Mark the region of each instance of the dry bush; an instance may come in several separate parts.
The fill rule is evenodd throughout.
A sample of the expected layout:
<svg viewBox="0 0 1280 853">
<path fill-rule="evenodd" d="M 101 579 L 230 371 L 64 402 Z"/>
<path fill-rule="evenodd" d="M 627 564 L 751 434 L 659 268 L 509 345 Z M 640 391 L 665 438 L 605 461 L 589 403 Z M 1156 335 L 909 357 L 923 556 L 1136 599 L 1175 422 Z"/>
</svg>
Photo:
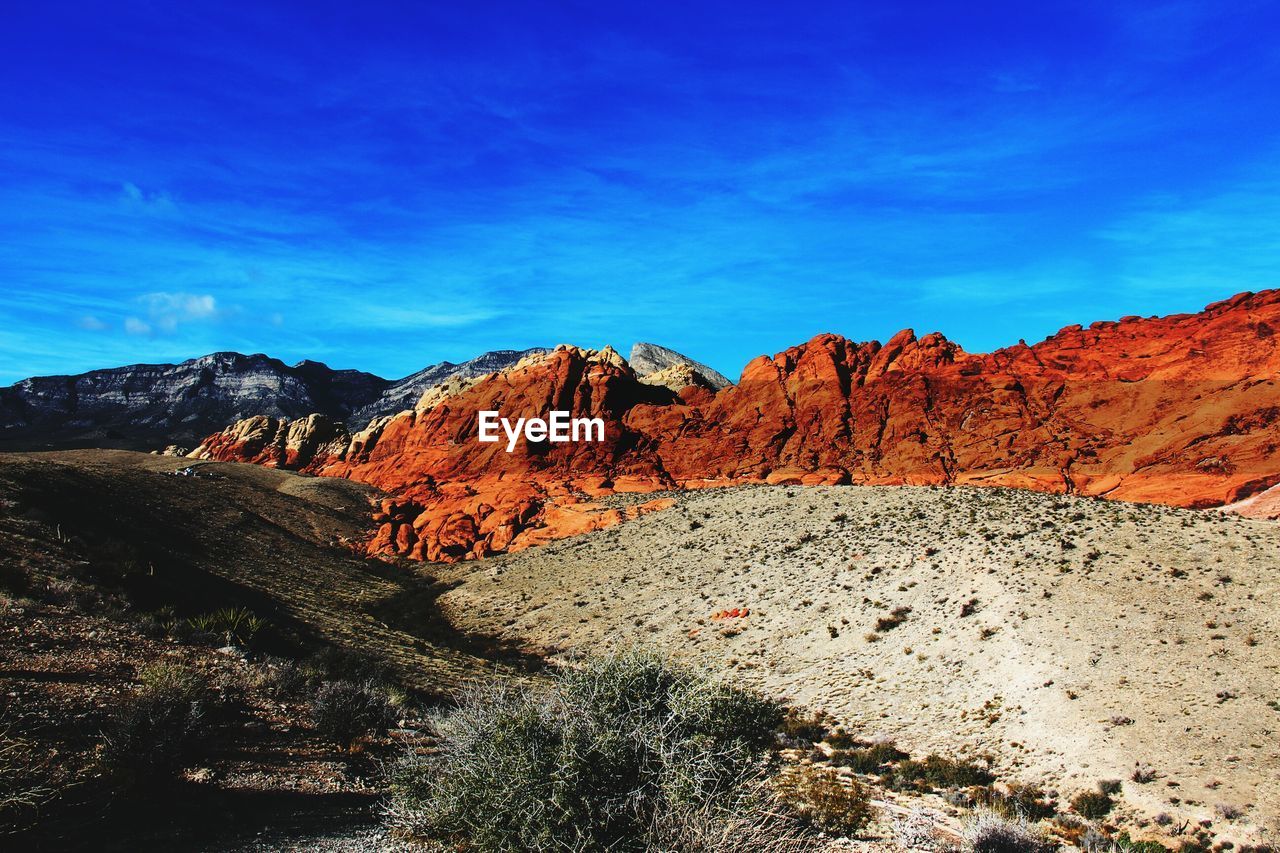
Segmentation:
<svg viewBox="0 0 1280 853">
<path fill-rule="evenodd" d="M 870 822 L 874 813 L 866 789 L 855 780 L 842 778 L 838 772 L 830 768 L 806 765 L 785 776 L 779 783 L 779 791 L 784 801 L 813 826 L 831 835 L 852 837 Z"/>
<path fill-rule="evenodd" d="M 1051 817 L 1056 813 L 1056 802 L 1051 799 L 1041 787 L 1031 784 L 1013 782 L 1007 784 L 1003 791 L 990 786 L 973 787 L 969 792 L 972 802 L 980 806 L 986 807 L 1007 817 L 1023 818 L 1033 821 Z"/>
<path fill-rule="evenodd" d="M 310 704 L 312 720 L 319 734 L 342 748 L 349 747 L 356 739 L 369 734 L 381 734 L 395 723 L 397 714 L 383 690 L 373 683 L 356 683 L 348 681 L 326 681 L 321 684 Z"/>
<path fill-rule="evenodd" d="M 143 784 L 160 784 L 167 780 L 187 756 L 204 721 L 209 692 L 208 682 L 200 672 L 179 664 L 160 662 L 143 668 L 138 675 L 142 685 L 138 692 L 121 703 L 104 731 L 100 759 L 105 769 L 116 776 L 118 787 L 125 788 Z"/>
<path fill-rule="evenodd" d="M 920 760 L 907 760 L 898 764 L 893 774 L 892 785 L 899 788 L 925 789 L 930 788 L 958 788 L 988 785 L 996 778 L 987 767 L 963 760 L 949 758 L 933 753 Z"/>
<path fill-rule="evenodd" d="M 1070 802 L 1075 812 L 1083 817 L 1096 820 L 1108 814 L 1114 806 L 1114 802 L 1109 793 L 1099 790 L 1080 792 Z"/>
<path fill-rule="evenodd" d="M 908 754 L 898 749 L 893 742 L 885 741 L 851 749 L 837 749 L 832 754 L 830 760 L 833 765 L 848 767 L 855 772 L 866 774 L 876 773 L 886 766 L 908 758 Z"/>
<path fill-rule="evenodd" d="M 824 847 L 793 813 L 779 807 L 771 791 L 761 785 L 745 787 L 744 795 L 733 809 L 705 803 L 701 806 L 677 805 L 656 814 L 645 839 L 646 849 L 666 853 L 759 853 L 764 850 L 773 853 L 816 853 Z"/>
<path fill-rule="evenodd" d="M 979 809 L 966 825 L 963 835 L 963 849 L 968 853 L 1048 853 L 1057 846 L 1039 830 L 1020 818 L 1008 818 L 988 809 Z"/>
<path fill-rule="evenodd" d="M 589 660 L 579 669 L 556 673 L 546 687 L 491 685 L 471 688 L 460 696 L 456 707 L 433 721 L 436 752 L 407 751 L 392 769 L 388 821 L 401 832 L 483 851 L 526 850 L 646 850 L 655 833 L 675 844 L 702 837 L 718 837 L 769 806 L 754 782 L 783 717 L 781 707 L 754 694 L 723 685 L 645 652 L 627 651 Z M 758 833 L 777 832 L 780 839 L 792 837 L 789 823 L 758 826 Z"/>
<path fill-rule="evenodd" d="M 918 808 L 913 810 L 906 816 L 894 822 L 893 826 L 895 842 L 902 848 L 913 851 L 922 850 L 926 851 L 943 849 L 944 845 L 937 836 L 934 821 L 927 812 Z"/>
<path fill-rule="evenodd" d="M 0 728 L 0 836 L 6 834 L 6 830 L 18 830 L 26 826 L 38 816 L 38 810 L 54 793 L 54 789 L 46 782 L 47 770 L 45 764 L 47 757 L 31 742 L 16 735 L 9 728 Z"/>
</svg>

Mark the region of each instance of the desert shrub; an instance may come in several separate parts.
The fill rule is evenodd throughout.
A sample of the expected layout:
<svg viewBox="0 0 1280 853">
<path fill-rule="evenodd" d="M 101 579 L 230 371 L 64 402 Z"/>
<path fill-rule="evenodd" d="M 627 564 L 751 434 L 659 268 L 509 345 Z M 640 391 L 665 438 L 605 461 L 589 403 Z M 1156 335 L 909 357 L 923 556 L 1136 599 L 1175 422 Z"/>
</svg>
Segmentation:
<svg viewBox="0 0 1280 853">
<path fill-rule="evenodd" d="M 872 818 L 873 812 L 866 789 L 854 779 L 843 779 L 834 769 L 807 765 L 787 777 L 781 787 L 783 799 L 816 828 L 834 836 L 851 836 L 861 830 Z"/>
<path fill-rule="evenodd" d="M 1055 845 L 1043 834 L 1024 819 L 1011 819 L 989 810 L 979 810 L 965 827 L 963 834 L 963 850 L 967 853 L 1046 853 L 1055 849 Z"/>
<path fill-rule="evenodd" d="M 157 609 L 139 614 L 135 621 L 137 626 L 145 635 L 155 638 L 165 637 L 170 634 L 174 625 L 178 621 L 174 609 L 168 605 Z"/>
<path fill-rule="evenodd" d="M 878 618 L 876 624 L 876 630 L 880 632 L 885 632 L 893 629 L 905 622 L 912 609 L 906 606 L 900 606 L 893 609 L 889 615 Z"/>
<path fill-rule="evenodd" d="M 7 728 L 0 728 L 0 837 L 7 833 L 4 828 L 19 830 L 32 821 L 41 805 L 53 795 L 53 790 L 47 783 L 46 756 L 30 741 L 18 736 Z"/>
<path fill-rule="evenodd" d="M 657 812 L 644 840 L 644 850 L 668 853 L 758 853 L 763 850 L 772 853 L 816 853 L 822 848 L 809 830 L 790 811 L 779 809 L 772 792 L 764 788 L 747 785 L 729 808 L 722 803 L 705 803 L 700 806 L 677 804 Z"/>
<path fill-rule="evenodd" d="M 1076 847 L 1082 847 L 1082 840 L 1087 831 L 1093 828 L 1090 823 L 1075 815 L 1069 814 L 1062 814 L 1055 817 L 1053 823 L 1053 831 L 1055 835 L 1070 845 Z"/>
<path fill-rule="evenodd" d="M 371 733 L 380 734 L 396 722 L 396 711 L 378 685 L 345 681 L 326 681 L 319 686 L 310 704 L 312 720 L 318 733 L 323 737 L 342 747 L 349 747 L 357 738 Z"/>
<path fill-rule="evenodd" d="M 1114 804 L 1112 797 L 1101 790 L 1080 792 L 1070 802 L 1075 812 L 1085 818 L 1094 819 L 1102 818 L 1110 812 Z"/>
<path fill-rule="evenodd" d="M 187 621 L 191 628 L 197 631 L 217 637 L 229 644 L 233 644 L 243 647 L 250 647 L 256 635 L 268 625 L 267 621 L 257 616 L 246 608 L 224 608 L 217 611 L 192 617 Z"/>
<path fill-rule="evenodd" d="M 898 749 L 894 743 L 885 741 L 854 749 L 837 750 L 833 752 L 830 759 L 832 764 L 847 767 L 855 772 L 867 774 L 876 773 L 889 764 L 908 758 L 908 754 Z"/>
<path fill-rule="evenodd" d="M 867 744 L 852 734 L 842 729 L 837 729 L 828 736 L 826 742 L 834 749 L 850 749 L 858 747 L 866 746 Z"/>
<path fill-rule="evenodd" d="M 138 675 L 142 686 L 137 693 L 122 702 L 104 729 L 100 759 L 107 770 L 117 775 L 121 786 L 163 782 L 187 756 L 204 719 L 209 691 L 207 680 L 197 671 L 179 664 L 160 662 L 143 668 Z"/>
<path fill-rule="evenodd" d="M 1215 807 L 1215 813 L 1224 820 L 1233 821 L 1243 816 L 1244 812 L 1240 807 L 1233 804 L 1225 803 L 1218 803 Z"/>
<path fill-rule="evenodd" d="M 1095 826 L 1087 826 L 1075 844 L 1086 853 L 1105 853 L 1112 849 L 1112 843 L 1110 838 Z"/>
<path fill-rule="evenodd" d="M 989 786 L 974 787 L 969 790 L 971 800 L 974 804 L 986 807 L 1006 817 L 1019 817 L 1034 821 L 1052 817 L 1056 812 L 1056 803 L 1047 796 L 1043 789 L 1036 785 L 1019 783 L 1008 783 L 1003 791 Z"/>
<path fill-rule="evenodd" d="M 807 747 L 815 743 L 821 742 L 828 734 L 828 729 L 823 716 L 819 714 L 806 714 L 795 708 L 788 708 L 782 721 L 780 728 L 782 737 L 789 745 Z"/>
<path fill-rule="evenodd" d="M 1118 853 L 1168 853 L 1168 848 L 1156 841 L 1132 841 L 1127 833 L 1122 833 L 1113 841 L 1113 849 Z"/>
<path fill-rule="evenodd" d="M 893 827 L 895 840 L 899 847 L 909 851 L 936 850 L 942 846 L 936 834 L 934 821 L 925 810 L 915 808 L 906 816 L 894 822 Z"/>
<path fill-rule="evenodd" d="M 892 784 L 897 787 L 908 787 L 921 788 L 925 787 L 944 788 L 980 786 L 987 785 L 994 780 L 994 775 L 984 766 L 965 761 L 944 757 L 932 752 L 922 760 L 910 760 L 899 763 L 893 773 Z"/>
<path fill-rule="evenodd" d="M 1141 784 L 1147 784 L 1153 781 L 1157 778 L 1157 772 L 1151 767 L 1140 762 L 1134 765 L 1135 767 L 1130 776 L 1131 781 Z"/>
<path fill-rule="evenodd" d="M 459 697 L 455 708 L 432 721 L 438 751 L 428 755 L 409 750 L 391 770 L 388 817 L 393 826 L 412 835 L 465 842 L 476 850 L 642 850 L 649 834 L 680 835 L 673 823 L 696 835 L 710 826 L 733 826 L 742 812 L 769 808 L 767 796 L 754 784 L 769 743 L 783 716 L 780 707 L 755 695 L 714 682 L 646 652 L 627 651 L 585 661 L 579 669 L 557 672 L 546 686 L 486 686 L 470 688 Z M 696 818 L 701 829 L 686 825 Z"/>
<path fill-rule="evenodd" d="M 263 660 L 258 669 L 259 684 L 272 695 L 278 698 L 294 698 L 303 694 L 310 684 L 309 675 L 302 665 L 292 659 L 276 657 L 268 657 Z"/>
</svg>

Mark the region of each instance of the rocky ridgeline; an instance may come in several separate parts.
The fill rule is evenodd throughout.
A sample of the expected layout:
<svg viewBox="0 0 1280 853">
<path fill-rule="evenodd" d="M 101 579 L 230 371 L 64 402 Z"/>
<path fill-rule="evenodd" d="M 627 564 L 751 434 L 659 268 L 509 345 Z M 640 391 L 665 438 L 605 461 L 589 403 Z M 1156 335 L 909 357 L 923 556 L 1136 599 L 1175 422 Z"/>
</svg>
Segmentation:
<svg viewBox="0 0 1280 853">
<path fill-rule="evenodd" d="M 747 365 L 738 384 L 721 387 L 688 359 L 644 361 L 644 374 L 613 351 L 564 346 L 527 356 L 508 368 L 426 392 L 414 409 L 378 419 L 354 435 L 333 419 L 252 418 L 208 438 L 193 454 L 202 458 L 249 461 L 366 481 L 394 496 L 381 507 L 371 551 L 432 560 L 453 560 L 512 550 L 611 523 L 662 504 L 632 502 L 625 510 L 599 501 L 610 494 L 748 483 L 970 484 L 1007 486 L 1205 508 L 1244 500 L 1280 482 L 1280 352 L 1273 332 L 1280 321 L 1280 290 L 1216 302 L 1197 314 L 1122 319 L 1066 328 L 1042 342 L 972 355 L 938 333 L 918 337 L 907 329 L 883 344 L 826 335 Z M 492 408 L 511 418 L 543 416 L 552 408 L 606 421 L 606 441 L 586 443 L 521 442 L 514 452 L 476 441 L 478 412 Z"/>
<path fill-rule="evenodd" d="M 0 445 L 7 449 L 37 449 L 71 446 L 113 447 L 147 449 L 170 443 L 192 447 L 210 433 L 240 419 L 257 416 L 291 420 L 319 413 L 330 420 L 361 426 L 373 419 L 411 407 L 425 390 L 454 377 L 474 377 L 506 368 L 536 350 L 518 351 L 505 350 L 485 354 L 460 364 L 441 362 L 395 382 L 355 370 L 335 370 L 319 362 L 303 361 L 291 366 L 262 354 L 216 353 L 177 364 L 133 365 L 67 376 L 34 377 L 0 389 Z"/>
</svg>

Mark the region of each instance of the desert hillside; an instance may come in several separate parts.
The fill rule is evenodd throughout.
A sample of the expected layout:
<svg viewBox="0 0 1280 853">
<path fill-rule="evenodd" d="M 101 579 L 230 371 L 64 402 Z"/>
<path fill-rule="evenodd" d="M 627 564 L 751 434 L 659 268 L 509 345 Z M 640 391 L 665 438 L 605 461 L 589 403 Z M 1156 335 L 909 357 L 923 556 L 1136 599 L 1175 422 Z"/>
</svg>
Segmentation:
<svg viewBox="0 0 1280 853">
<path fill-rule="evenodd" d="M 676 507 L 597 533 L 450 569 L 460 584 L 439 602 L 457 627 L 503 636 L 549 653 L 587 651 L 611 643 L 648 642 L 735 674 L 733 678 L 836 715 L 863 739 L 890 738 L 909 751 L 992 757 L 1011 777 L 1043 783 L 1067 796 L 1107 779 L 1123 779 L 1123 800 L 1134 815 L 1217 821 L 1220 832 L 1244 832 L 1280 817 L 1279 668 L 1274 639 L 1280 631 L 1280 531 L 1273 524 L 1220 514 L 1002 489 L 907 487 L 743 488 L 680 493 Z M 1240 825 L 1223 825 L 1218 806 L 1241 810 Z M 1132 781 L 1136 767 L 1152 771 L 1145 784 Z"/>
<path fill-rule="evenodd" d="M 371 489 L 359 484 L 244 465 L 202 464 L 126 451 L 70 451 L 34 454 L 0 454 L 0 847 L 17 850 L 88 850 L 191 849 L 191 838 L 203 839 L 199 849 L 316 849 L 297 835 L 380 835 L 378 806 L 385 789 L 383 767 L 421 724 L 422 709 L 452 694 L 462 682 L 524 671 L 523 662 L 482 637 L 463 637 L 441 618 L 433 601 L 442 589 L 433 579 L 355 554 L 349 544 L 366 534 Z M 386 849 L 375 837 L 368 849 Z"/>
<path fill-rule="evenodd" d="M 460 682 L 490 671 L 492 664 L 475 652 L 490 651 L 479 641 L 459 636 L 438 618 L 433 601 L 439 589 L 428 580 L 358 556 L 351 547 L 367 535 L 371 488 L 346 480 L 301 476 L 258 466 L 200 463 L 188 469 L 193 476 L 174 476 L 188 466 L 185 460 L 126 451 L 80 451 L 0 455 L 0 538 L 15 564 L 108 562 L 144 607 L 166 605 L 191 613 L 223 606 L 247 606 L 285 633 L 307 643 L 326 643 L 374 654 L 386 660 L 409 685 L 427 693 L 446 693 Z"/>
</svg>

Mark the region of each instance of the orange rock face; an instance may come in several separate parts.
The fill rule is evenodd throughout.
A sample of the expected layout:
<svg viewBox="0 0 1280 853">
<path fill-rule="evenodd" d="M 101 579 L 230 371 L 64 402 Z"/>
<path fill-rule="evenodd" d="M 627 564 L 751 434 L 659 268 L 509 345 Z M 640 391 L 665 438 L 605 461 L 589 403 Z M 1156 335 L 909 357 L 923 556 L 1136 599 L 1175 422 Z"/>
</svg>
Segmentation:
<svg viewBox="0 0 1280 853">
<path fill-rule="evenodd" d="M 1000 485 L 1202 508 L 1240 502 L 1280 482 L 1280 347 L 1280 291 L 1238 295 L 1195 314 L 1070 326 L 1033 347 L 1023 343 L 988 354 L 969 354 L 937 333 L 919 337 L 907 329 L 881 345 L 826 335 L 747 365 L 738 384 L 714 393 L 703 387 L 640 382 L 617 353 L 561 347 L 451 392 L 426 396 L 418 409 L 379 421 L 353 436 L 317 415 L 287 424 L 267 418 L 250 418 L 208 438 L 192 456 L 256 462 L 363 480 L 397 497 L 380 508 L 371 551 L 430 560 L 454 560 L 511 550 L 612 524 L 663 504 L 610 505 L 600 500 L 612 494 L 735 484 L 941 484 Z M 512 419 L 562 410 L 606 422 L 604 442 L 519 442 L 516 448 L 477 441 L 478 413 L 486 409 Z"/>
</svg>

